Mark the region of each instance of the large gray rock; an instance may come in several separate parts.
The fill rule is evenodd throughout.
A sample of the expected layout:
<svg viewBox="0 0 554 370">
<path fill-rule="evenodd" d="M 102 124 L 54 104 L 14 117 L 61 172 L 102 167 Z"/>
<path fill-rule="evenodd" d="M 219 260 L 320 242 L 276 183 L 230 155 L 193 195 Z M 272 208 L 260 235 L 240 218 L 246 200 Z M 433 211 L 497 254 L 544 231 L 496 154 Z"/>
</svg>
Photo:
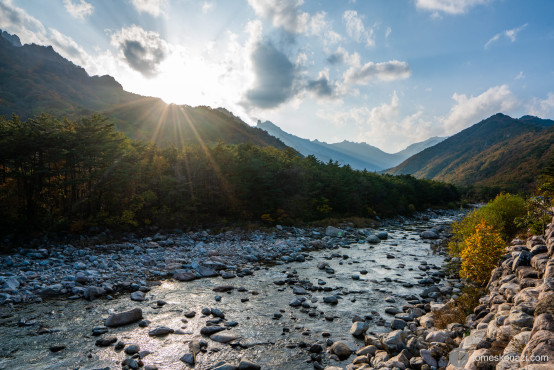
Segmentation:
<svg viewBox="0 0 554 370">
<path fill-rule="evenodd" d="M 395 330 L 383 336 L 381 340 L 382 346 L 389 352 L 398 352 L 404 348 L 405 348 L 406 337 L 404 331 L 400 330 Z"/>
<path fill-rule="evenodd" d="M 346 359 L 351 355 L 352 351 L 346 344 L 340 341 L 335 341 L 337 342 L 334 342 L 330 349 L 331 352 L 339 357 L 339 359 L 344 360 Z"/>
<path fill-rule="evenodd" d="M 179 281 L 188 282 L 186 281 L 191 281 L 195 279 L 196 279 L 196 274 L 192 272 L 184 271 L 179 271 L 174 274 L 173 278 Z"/>
<path fill-rule="evenodd" d="M 429 230 L 421 233 L 420 236 L 423 239 L 438 239 L 439 236 L 438 235 L 436 232 Z"/>
<path fill-rule="evenodd" d="M 332 226 L 328 226 L 326 229 L 326 232 L 325 232 L 327 236 L 336 237 L 340 237 L 344 236 L 345 232 L 342 230 Z"/>
<path fill-rule="evenodd" d="M 140 308 L 135 308 L 128 311 L 113 314 L 108 317 L 105 322 L 105 326 L 110 327 L 115 327 L 122 326 L 137 322 L 143 318 L 142 311 Z"/>
<path fill-rule="evenodd" d="M 447 330 L 437 330 L 439 331 L 435 331 L 429 332 L 425 338 L 426 342 L 433 342 L 446 343 L 451 340 L 450 332 Z"/>
<path fill-rule="evenodd" d="M 371 235 L 366 238 L 366 240 L 367 242 L 373 244 L 377 244 L 381 242 L 381 240 L 378 236 L 374 235 Z"/>
<path fill-rule="evenodd" d="M 132 295 L 130 296 L 131 300 L 141 302 L 145 300 L 146 299 L 145 294 L 144 292 L 140 291 L 136 291 L 130 294 Z"/>
<path fill-rule="evenodd" d="M 369 325 L 365 322 L 355 322 L 351 327 L 350 332 L 353 336 L 358 337 L 362 336 L 369 329 Z"/>
<path fill-rule="evenodd" d="M 542 330 L 533 334 L 527 345 L 522 353 L 522 359 L 520 362 L 521 366 L 529 365 L 533 363 L 541 363 L 554 361 L 554 332 Z"/>
<path fill-rule="evenodd" d="M 521 251 L 514 259 L 512 266 L 512 270 L 514 271 L 520 266 L 529 266 L 531 261 L 532 256 L 534 255 L 527 251 Z"/>
</svg>

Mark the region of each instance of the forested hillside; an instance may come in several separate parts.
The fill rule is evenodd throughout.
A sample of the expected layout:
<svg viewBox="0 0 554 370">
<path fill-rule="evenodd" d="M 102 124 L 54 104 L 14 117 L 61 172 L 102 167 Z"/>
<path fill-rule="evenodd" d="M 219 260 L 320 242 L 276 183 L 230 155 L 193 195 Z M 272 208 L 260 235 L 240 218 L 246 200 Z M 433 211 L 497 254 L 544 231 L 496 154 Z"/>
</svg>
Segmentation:
<svg viewBox="0 0 554 370">
<path fill-rule="evenodd" d="M 554 155 L 554 121 L 528 116 L 517 119 L 501 114 L 496 114 L 468 128 L 438 144 L 415 155 L 388 172 L 392 174 L 412 174 L 417 177 L 449 182 L 457 185 L 485 187 L 496 191 L 504 190 L 513 192 L 534 190 L 536 176 Z"/>
<path fill-rule="evenodd" d="M 243 221 L 278 223 L 315 220 L 333 216 L 388 216 L 408 213 L 431 206 L 443 206 L 458 199 L 458 193 L 453 186 L 429 180 L 418 180 L 410 176 L 392 176 L 358 171 L 332 163 L 325 164 L 312 157 L 303 158 L 291 148 L 258 147 L 250 143 L 234 145 L 220 143 L 214 146 L 189 145 L 163 148 L 134 141 L 117 132 L 112 124 L 98 116 L 74 120 L 61 120 L 45 115 L 23 121 L 16 118 L 0 120 L 0 192 L 2 232 L 29 230 L 68 230 L 77 232 L 95 224 L 116 228 L 132 228 L 150 225 L 175 227 Z"/>
<path fill-rule="evenodd" d="M 74 119 L 93 113 L 102 113 L 113 120 L 117 128 L 132 138 L 153 142 L 163 146 L 170 144 L 176 145 L 193 144 L 212 145 L 222 140 L 228 143 L 236 143 L 251 142 L 258 145 L 270 145 L 284 149 L 284 144 L 264 131 L 250 126 L 224 109 L 213 109 L 205 106 L 193 107 L 182 105 L 167 104 L 158 98 L 146 97 L 124 91 L 121 85 L 111 76 L 89 76 L 85 70 L 62 57 L 53 48 L 31 44 L 21 45 L 2 36 L 0 40 L 0 114 L 9 117 L 13 114 L 25 119 L 44 112 L 60 117 L 68 117 Z"/>
</svg>

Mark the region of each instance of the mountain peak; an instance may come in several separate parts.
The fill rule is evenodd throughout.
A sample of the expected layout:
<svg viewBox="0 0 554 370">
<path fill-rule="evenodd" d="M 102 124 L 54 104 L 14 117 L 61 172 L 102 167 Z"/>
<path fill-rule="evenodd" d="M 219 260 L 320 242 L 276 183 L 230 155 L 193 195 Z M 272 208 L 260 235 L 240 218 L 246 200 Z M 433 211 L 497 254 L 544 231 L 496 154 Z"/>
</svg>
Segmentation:
<svg viewBox="0 0 554 370">
<path fill-rule="evenodd" d="M 22 45 L 20 40 L 18 36 L 14 34 L 10 34 L 7 32 L 0 29 L 0 33 L 1 37 L 8 41 L 12 46 L 17 47 L 21 47 Z"/>
</svg>

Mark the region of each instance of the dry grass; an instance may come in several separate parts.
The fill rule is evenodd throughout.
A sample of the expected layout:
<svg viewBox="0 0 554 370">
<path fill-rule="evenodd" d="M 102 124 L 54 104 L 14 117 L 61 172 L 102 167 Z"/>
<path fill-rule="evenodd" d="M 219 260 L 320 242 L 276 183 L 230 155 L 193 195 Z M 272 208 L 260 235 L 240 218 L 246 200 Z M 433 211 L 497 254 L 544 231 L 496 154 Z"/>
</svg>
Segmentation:
<svg viewBox="0 0 554 370">
<path fill-rule="evenodd" d="M 482 289 L 475 287 L 469 286 L 464 288 L 461 295 L 452 303 L 439 310 L 434 313 L 434 321 L 436 328 L 443 329 L 452 323 L 457 323 L 464 324 L 466 320 L 466 316 L 472 313 L 475 307 L 479 304 L 479 300 L 482 295 L 483 291 Z"/>
</svg>

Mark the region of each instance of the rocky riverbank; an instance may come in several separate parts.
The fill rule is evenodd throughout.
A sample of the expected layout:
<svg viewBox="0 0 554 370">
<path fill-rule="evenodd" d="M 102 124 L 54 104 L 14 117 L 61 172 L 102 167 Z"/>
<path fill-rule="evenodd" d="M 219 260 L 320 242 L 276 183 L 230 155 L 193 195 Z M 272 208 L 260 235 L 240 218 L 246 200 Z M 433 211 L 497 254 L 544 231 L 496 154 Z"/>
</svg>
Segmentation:
<svg viewBox="0 0 554 370">
<path fill-rule="evenodd" d="M 435 328 L 435 321 L 446 305 L 438 302 L 453 303 L 447 299 L 450 292 L 440 288 L 427 288 L 422 292 L 419 302 L 403 306 L 390 325 L 394 331 L 377 336 L 365 335 L 365 346 L 356 352 L 357 356 L 347 368 L 360 370 L 378 368 L 401 369 L 497 369 L 508 370 L 521 368 L 530 370 L 554 368 L 554 219 L 543 236 L 531 236 L 527 240 L 513 239 L 499 267 L 493 271 L 487 287 L 487 294 L 480 299 L 480 304 L 463 324 L 451 323 L 444 329 Z M 426 302 L 430 289 L 437 292 L 432 300 Z M 356 333 L 356 323 L 350 332 Z M 328 366 L 327 370 L 341 369 Z"/>
<path fill-rule="evenodd" d="M 230 231 L 214 235 L 207 231 L 171 234 L 158 234 L 140 239 L 131 234 L 125 235 L 116 242 L 104 242 L 113 238 L 108 230 L 91 237 L 84 236 L 74 244 L 53 244 L 46 239 L 33 241 L 34 248 L 28 245 L 13 249 L 14 253 L 0 257 L 0 304 L 14 304 L 40 302 L 44 299 L 63 297 L 92 300 L 104 296 L 110 299 L 115 293 L 128 292 L 137 301 L 160 280 L 170 278 L 180 281 L 190 281 L 198 278 L 220 276 L 225 280 L 250 275 L 264 264 L 271 263 L 304 262 L 310 250 L 335 249 L 353 243 L 378 243 L 388 234 L 384 232 L 374 234 L 368 229 L 356 229 L 352 227 L 304 228 L 277 226 L 272 232 L 255 232 Z M 380 226 L 384 229 L 400 225 L 407 219 L 400 217 L 383 221 Z M 437 214 L 432 211 L 415 215 L 415 219 L 429 219 Z M 423 238 L 434 239 L 439 237 L 432 231 L 427 231 Z M 452 211 L 437 211 L 446 214 Z"/>
<path fill-rule="evenodd" d="M 395 320 L 390 306 L 400 306 L 419 299 L 416 295 L 421 289 L 438 285 L 449 295 L 459 292 L 460 284 L 443 287 L 444 275 L 440 268 L 443 258 L 437 253 L 441 238 L 448 236 L 448 225 L 460 212 L 443 211 L 420 214 L 417 218 L 385 220 L 378 228 L 359 229 L 346 225 L 324 228 L 278 227 L 268 232 L 234 232 L 212 235 L 208 232 L 168 234 L 159 234 L 149 238 L 134 238 L 130 235 L 118 242 L 101 242 L 110 235 L 101 234 L 78 245 L 45 243 L 37 248 L 19 248 L 11 255 L 2 257 L 2 292 L 7 300 L 0 307 L 0 323 L 4 341 L 0 345 L 0 366 L 15 369 L 135 367 L 143 365 L 163 369 L 182 367 L 184 363 L 199 369 L 214 368 L 224 363 L 230 368 L 239 367 L 241 362 L 251 360 L 265 368 L 321 369 L 327 366 L 344 366 L 349 360 L 335 353 L 343 342 L 348 348 L 363 347 L 363 333 L 381 333 Z M 115 327 L 123 311 L 133 317 L 134 324 Z M 347 331 L 356 322 L 355 338 Z M 428 295 L 436 297 L 439 293 L 430 287 Z M 420 309 L 429 310 L 432 306 L 424 304 Z"/>
</svg>

